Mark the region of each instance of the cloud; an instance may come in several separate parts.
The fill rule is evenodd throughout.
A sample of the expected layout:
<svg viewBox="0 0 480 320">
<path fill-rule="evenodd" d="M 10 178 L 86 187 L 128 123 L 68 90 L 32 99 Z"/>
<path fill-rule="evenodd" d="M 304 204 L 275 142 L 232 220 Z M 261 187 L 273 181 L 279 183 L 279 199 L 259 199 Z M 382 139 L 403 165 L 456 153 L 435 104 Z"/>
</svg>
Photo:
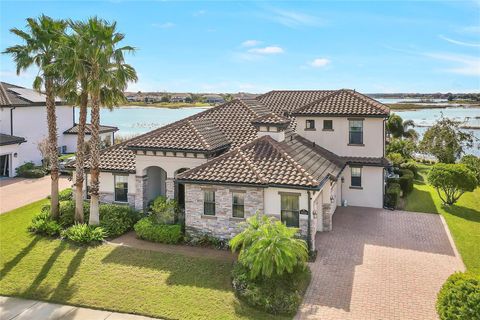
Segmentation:
<svg viewBox="0 0 480 320">
<path fill-rule="evenodd" d="M 152 27 L 165 29 L 172 28 L 176 25 L 175 24 L 171 22 L 167 22 L 163 23 L 152 23 Z"/>
<path fill-rule="evenodd" d="M 243 44 L 240 44 L 244 47 L 253 47 L 258 45 L 262 43 L 261 41 L 255 40 L 247 40 L 241 43 Z"/>
<path fill-rule="evenodd" d="M 265 46 L 267 47 L 259 48 L 253 48 L 248 50 L 249 53 L 265 55 L 279 54 L 284 53 L 284 51 L 281 47 L 277 46 Z"/>
<path fill-rule="evenodd" d="M 470 43 L 456 40 L 446 37 L 442 35 L 439 35 L 439 39 L 440 38 L 450 43 L 463 46 L 476 47 L 480 47 L 480 44 L 476 43 Z"/>
<path fill-rule="evenodd" d="M 208 11 L 201 9 L 203 10 L 199 10 L 193 13 L 193 16 L 197 16 L 195 17 L 205 15 L 207 12 Z"/>
<path fill-rule="evenodd" d="M 326 66 L 332 62 L 329 59 L 325 58 L 317 58 L 310 62 L 310 66 L 317 68 L 321 68 Z"/>
<path fill-rule="evenodd" d="M 457 66 L 445 69 L 444 70 L 448 72 L 462 75 L 475 76 L 480 76 L 480 58 L 474 56 L 454 54 L 448 53 L 425 53 L 424 55 L 431 58 L 439 60 L 452 62 L 457 63 Z"/>
<path fill-rule="evenodd" d="M 319 26 L 325 23 L 318 18 L 304 13 L 294 11 L 274 8 L 270 10 L 273 15 L 268 18 L 287 27 L 296 28 L 302 26 Z"/>
</svg>

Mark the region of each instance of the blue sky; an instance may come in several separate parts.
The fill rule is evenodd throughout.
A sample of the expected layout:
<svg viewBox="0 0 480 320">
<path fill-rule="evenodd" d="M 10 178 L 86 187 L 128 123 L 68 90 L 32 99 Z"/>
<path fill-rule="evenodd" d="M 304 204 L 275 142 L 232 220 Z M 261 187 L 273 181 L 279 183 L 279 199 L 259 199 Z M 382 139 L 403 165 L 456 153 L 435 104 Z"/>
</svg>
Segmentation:
<svg viewBox="0 0 480 320">
<path fill-rule="evenodd" d="M 394 1 L 250 2 L 219 2 L 117 1 L 1 1 L 0 5 L 0 46 L 2 50 L 18 41 L 8 30 L 13 27 L 24 27 L 26 17 L 34 17 L 43 13 L 56 18 L 85 19 L 93 15 L 117 21 L 120 32 L 126 33 L 125 43 L 137 47 L 139 51 L 127 59 L 138 71 L 139 81 L 129 86 L 129 90 L 156 91 L 223 92 L 263 92 L 274 89 L 325 89 L 352 88 L 366 93 L 383 92 L 480 92 L 480 1 Z M 15 67 L 9 56 L 1 55 L 0 60 L 0 79 L 30 87 L 35 73 L 33 69 L 19 76 L 15 76 Z"/>
</svg>

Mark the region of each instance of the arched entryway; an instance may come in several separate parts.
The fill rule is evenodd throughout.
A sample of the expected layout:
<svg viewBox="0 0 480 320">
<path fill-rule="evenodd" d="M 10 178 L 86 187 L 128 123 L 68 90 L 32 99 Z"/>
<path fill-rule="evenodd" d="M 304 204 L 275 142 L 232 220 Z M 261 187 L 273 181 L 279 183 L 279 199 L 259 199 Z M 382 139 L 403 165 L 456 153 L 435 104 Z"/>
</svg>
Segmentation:
<svg viewBox="0 0 480 320">
<path fill-rule="evenodd" d="M 157 197 L 166 195 L 166 182 L 167 174 L 165 170 L 160 167 L 156 166 L 150 166 L 145 169 L 145 174 L 146 178 L 145 183 L 145 206 L 148 206 L 149 203 Z"/>
<path fill-rule="evenodd" d="M 176 179 L 177 175 L 190 169 L 188 168 L 182 168 L 175 171 L 175 198 L 181 209 L 184 210 L 185 206 L 185 185 L 182 183 L 178 183 Z"/>
</svg>

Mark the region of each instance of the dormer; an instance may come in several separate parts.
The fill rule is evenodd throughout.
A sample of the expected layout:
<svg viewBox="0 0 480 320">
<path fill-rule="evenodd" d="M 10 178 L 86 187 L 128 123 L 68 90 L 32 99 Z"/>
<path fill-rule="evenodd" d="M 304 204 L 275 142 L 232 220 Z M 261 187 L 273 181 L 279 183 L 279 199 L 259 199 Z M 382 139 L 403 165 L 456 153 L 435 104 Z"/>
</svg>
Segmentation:
<svg viewBox="0 0 480 320">
<path fill-rule="evenodd" d="M 256 118 L 251 121 L 252 125 L 257 129 L 257 137 L 262 137 L 268 135 L 277 141 L 282 142 L 285 138 L 285 131 L 290 124 L 290 119 L 284 117 L 272 112 L 266 114 Z"/>
</svg>

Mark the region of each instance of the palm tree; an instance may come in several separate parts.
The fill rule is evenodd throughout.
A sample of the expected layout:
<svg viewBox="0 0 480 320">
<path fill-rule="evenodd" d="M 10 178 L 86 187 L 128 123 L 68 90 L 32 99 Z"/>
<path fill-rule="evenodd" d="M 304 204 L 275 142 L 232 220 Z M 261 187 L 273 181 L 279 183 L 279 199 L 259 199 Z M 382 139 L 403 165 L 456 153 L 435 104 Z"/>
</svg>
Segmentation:
<svg viewBox="0 0 480 320">
<path fill-rule="evenodd" d="M 49 159 L 51 175 L 51 216 L 56 219 L 59 213 L 58 186 L 59 173 L 57 143 L 57 129 L 55 107 L 55 98 L 60 77 L 57 70 L 53 67 L 57 58 L 57 54 L 63 40 L 66 24 L 64 20 L 56 20 L 42 14 L 38 19 L 27 18 L 27 32 L 14 28 L 9 31 L 21 38 L 25 43 L 21 45 L 17 45 L 7 48 L 4 53 L 10 54 L 15 62 L 17 74 L 33 65 L 38 66 L 39 72 L 34 81 L 33 88 L 40 92 L 43 86 L 45 87 L 48 133 L 48 139 Z"/>
<path fill-rule="evenodd" d="M 74 25 L 73 28 L 87 45 L 83 47 L 84 52 L 82 53 L 85 65 L 88 66 L 89 80 L 87 84 L 89 94 L 91 102 L 91 122 L 92 126 L 90 144 L 91 148 L 90 155 L 90 173 L 91 177 L 90 192 L 90 206 L 89 225 L 95 225 L 99 224 L 99 185 L 100 163 L 100 138 L 99 134 L 100 118 L 100 106 L 111 108 L 121 103 L 125 103 L 126 99 L 123 92 L 126 88 L 129 81 L 137 81 L 137 76 L 135 70 L 129 65 L 125 63 L 124 56 L 124 52 L 135 52 L 134 48 L 130 46 L 116 47 L 125 38 L 124 34 L 116 32 L 116 22 L 111 23 L 93 16 L 86 22 L 79 22 Z"/>
<path fill-rule="evenodd" d="M 413 120 L 403 120 L 400 116 L 396 114 L 392 114 L 388 119 L 386 125 L 387 132 L 394 138 L 406 138 L 414 140 L 418 140 L 418 134 L 413 128 L 415 125 Z"/>
</svg>

